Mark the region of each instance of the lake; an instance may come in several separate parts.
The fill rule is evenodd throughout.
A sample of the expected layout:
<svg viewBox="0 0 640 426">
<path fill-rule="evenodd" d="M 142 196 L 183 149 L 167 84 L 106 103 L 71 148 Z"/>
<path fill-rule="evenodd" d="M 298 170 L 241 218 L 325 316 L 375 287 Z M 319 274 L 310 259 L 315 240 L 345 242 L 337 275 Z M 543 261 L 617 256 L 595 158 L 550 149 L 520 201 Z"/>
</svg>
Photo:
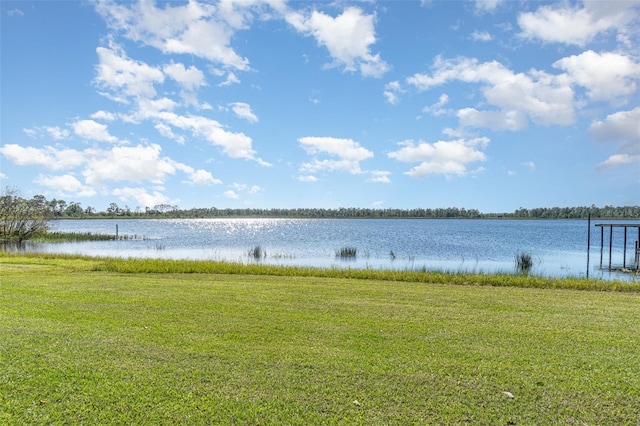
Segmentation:
<svg viewBox="0 0 640 426">
<path fill-rule="evenodd" d="M 266 257 L 259 261 L 270 264 L 327 267 L 445 270 L 489 273 L 515 271 L 515 256 L 523 252 L 531 253 L 534 261 L 533 274 L 551 276 L 585 276 L 587 268 L 587 220 L 399 219 L 230 219 L 140 219 L 64 220 L 52 222 L 52 231 L 106 233 L 115 234 L 117 225 L 119 234 L 145 238 L 130 240 L 67 243 L 28 243 L 22 248 L 29 251 L 107 256 L 236 261 L 245 263 L 256 261 L 248 252 L 259 245 L 266 253 Z M 616 223 L 611 220 L 593 220 L 591 232 L 590 276 L 608 279 L 632 279 L 629 275 L 600 270 L 600 229 L 593 226 L 597 223 Z M 622 265 L 622 228 L 614 228 L 613 263 Z M 358 251 L 355 259 L 344 260 L 335 253 L 343 247 L 355 247 Z M 637 234 L 630 232 L 628 238 L 627 265 L 633 261 L 633 249 Z M 605 238 L 604 264 L 608 265 L 608 228 Z M 640 221 L 624 221 L 624 223 L 640 223 Z"/>
</svg>

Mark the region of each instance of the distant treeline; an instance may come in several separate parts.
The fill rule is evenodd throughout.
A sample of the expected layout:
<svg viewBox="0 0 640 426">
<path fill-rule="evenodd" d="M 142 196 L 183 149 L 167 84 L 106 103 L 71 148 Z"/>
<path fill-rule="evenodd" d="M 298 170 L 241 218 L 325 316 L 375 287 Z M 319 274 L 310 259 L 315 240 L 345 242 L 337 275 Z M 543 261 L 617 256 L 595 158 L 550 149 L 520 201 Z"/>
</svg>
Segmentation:
<svg viewBox="0 0 640 426">
<path fill-rule="evenodd" d="M 52 218 L 93 218 L 116 217 L 147 218 L 227 218 L 234 217 L 243 218 L 247 217 L 266 218 L 427 218 L 506 218 L 529 219 L 586 219 L 590 213 L 592 218 L 627 219 L 640 219 L 640 206 L 628 206 L 620 207 L 610 206 L 598 207 L 594 206 L 537 208 L 530 209 L 520 208 L 513 212 L 495 213 L 483 213 L 478 210 L 452 207 L 446 208 L 383 209 L 369 208 L 337 208 L 333 209 L 315 208 L 293 208 L 289 209 L 273 208 L 269 209 L 253 208 L 231 208 L 219 209 L 215 207 L 203 208 L 181 209 L 174 205 L 162 204 L 149 208 L 132 210 L 127 206 L 121 207 L 112 202 L 105 211 L 100 212 L 91 207 L 82 208 L 79 203 L 72 202 L 68 204 L 62 200 L 44 201 L 42 196 L 36 196 L 41 203 L 45 203 L 49 207 Z"/>
</svg>

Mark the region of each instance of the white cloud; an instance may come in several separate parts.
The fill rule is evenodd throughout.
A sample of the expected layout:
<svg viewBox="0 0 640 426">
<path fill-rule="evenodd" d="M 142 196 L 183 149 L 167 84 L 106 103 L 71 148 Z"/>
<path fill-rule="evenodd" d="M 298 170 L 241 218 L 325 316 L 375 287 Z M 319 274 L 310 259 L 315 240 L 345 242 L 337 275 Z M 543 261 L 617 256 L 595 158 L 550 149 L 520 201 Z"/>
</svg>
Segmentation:
<svg viewBox="0 0 640 426">
<path fill-rule="evenodd" d="M 351 139 L 344 139 L 329 137 L 303 137 L 298 140 L 307 153 L 314 155 L 321 153 L 325 153 L 346 159 L 359 161 L 373 157 L 373 153 L 360 145 Z"/>
<path fill-rule="evenodd" d="M 221 184 L 223 182 L 219 179 L 214 178 L 210 172 L 200 169 L 199 170 L 195 170 L 189 173 L 189 179 L 188 183 L 199 186 L 204 186 L 217 184 Z"/>
<path fill-rule="evenodd" d="M 228 198 L 233 199 L 239 199 L 239 195 L 235 192 L 232 190 L 227 190 L 229 191 L 225 191 L 223 195 Z"/>
<path fill-rule="evenodd" d="M 46 147 L 42 148 L 24 147 L 12 143 L 0 147 L 0 153 L 17 165 L 43 166 L 53 170 L 66 170 L 78 168 L 85 181 L 85 186 L 71 172 L 62 176 L 40 177 L 37 183 L 66 191 L 75 193 L 82 196 L 93 195 L 111 182 L 148 182 L 154 184 L 163 184 L 169 175 L 175 175 L 178 170 L 188 176 L 186 183 L 193 185 L 211 185 L 223 183 L 218 179 L 214 178 L 210 172 L 192 167 L 161 156 L 161 149 L 159 145 L 116 146 L 109 149 L 88 148 L 83 151 L 62 148 Z"/>
<path fill-rule="evenodd" d="M 315 176 L 311 175 L 301 175 L 297 177 L 297 181 L 298 180 L 302 182 L 317 182 L 318 180 Z"/>
<path fill-rule="evenodd" d="M 397 104 L 399 101 L 399 95 L 405 92 L 405 90 L 403 90 L 399 81 L 393 81 L 386 84 L 383 92 L 387 102 L 393 105 Z"/>
<path fill-rule="evenodd" d="M 168 111 L 172 111 L 177 107 L 177 103 L 173 100 L 165 97 L 157 99 L 153 99 L 142 98 L 137 101 L 137 110 L 132 117 L 128 117 L 125 121 L 137 122 L 143 120 L 156 118 L 163 112 Z"/>
<path fill-rule="evenodd" d="M 637 107 L 632 110 L 626 111 L 619 111 L 608 116 L 603 120 L 594 122 L 590 128 L 590 132 L 599 142 L 614 141 L 622 142 L 630 149 L 636 149 L 640 150 L 640 107 Z"/>
<path fill-rule="evenodd" d="M 38 135 L 38 129 L 31 129 L 23 128 L 23 133 L 29 137 L 33 139 L 36 139 Z"/>
<path fill-rule="evenodd" d="M 636 84 L 634 80 L 640 79 L 640 64 L 633 61 L 630 57 L 610 52 L 599 53 L 589 50 L 580 54 L 564 58 L 555 62 L 552 66 L 566 71 L 572 82 L 586 88 L 588 96 L 593 100 L 615 101 L 633 94 L 636 90 Z"/>
<path fill-rule="evenodd" d="M 252 122 L 258 122 L 258 117 L 253 113 L 249 104 L 241 102 L 230 103 L 229 105 L 234 113 L 240 118 Z"/>
<path fill-rule="evenodd" d="M 117 188 L 112 191 L 112 195 L 118 196 L 122 202 L 135 201 L 140 207 L 148 207 L 150 208 L 162 204 L 169 204 L 173 201 L 158 191 L 154 191 L 150 194 L 145 188 L 137 187 L 139 188 L 126 187 L 121 188 Z"/>
<path fill-rule="evenodd" d="M 533 161 L 529 161 L 527 162 L 521 163 L 521 165 L 528 169 L 531 172 L 535 171 L 536 167 L 535 163 Z"/>
<path fill-rule="evenodd" d="M 485 31 L 474 31 L 471 35 L 471 39 L 474 41 L 487 42 L 492 40 L 493 38 L 489 32 Z"/>
<path fill-rule="evenodd" d="M 251 15 L 243 12 L 242 2 L 221 2 L 215 5 L 190 1 L 186 4 L 162 3 L 165 7 L 156 7 L 155 2 L 147 1 L 119 4 L 109 0 L 96 3 L 96 10 L 105 18 L 112 29 L 121 33 L 127 38 L 156 48 L 167 54 L 190 54 L 240 70 L 249 70 L 249 61 L 236 53 L 229 45 L 236 30 L 246 28 Z M 255 2 L 247 2 L 246 6 L 260 5 Z"/>
<path fill-rule="evenodd" d="M 20 9 L 18 8 L 15 8 L 8 10 L 7 13 L 9 16 L 24 16 L 24 12 Z"/>
<path fill-rule="evenodd" d="M 484 127 L 496 130 L 507 130 L 516 131 L 526 128 L 528 122 L 526 116 L 523 112 L 517 110 L 499 111 L 492 110 L 488 111 L 479 111 L 474 108 L 464 108 L 459 110 L 457 114 L 461 125 L 467 127 Z"/>
<path fill-rule="evenodd" d="M 69 130 L 65 129 L 61 129 L 60 127 L 56 126 L 54 127 L 45 127 L 45 129 L 50 136 L 55 140 L 60 140 L 65 139 L 69 137 Z"/>
<path fill-rule="evenodd" d="M 598 165 L 598 169 L 602 169 L 613 168 L 621 166 L 628 164 L 634 164 L 640 167 L 640 154 L 630 155 L 632 154 L 616 154 L 609 157 L 603 162 Z"/>
<path fill-rule="evenodd" d="M 180 135 L 176 135 L 171 128 L 171 127 L 166 125 L 162 123 L 158 123 L 154 126 L 158 132 L 164 137 L 174 140 L 180 144 L 184 144 L 185 140 L 184 136 Z"/>
<path fill-rule="evenodd" d="M 90 118 L 97 120 L 108 121 L 112 121 L 116 119 L 116 117 L 113 113 L 104 111 L 103 110 L 99 110 L 91 115 Z"/>
<path fill-rule="evenodd" d="M 81 152 L 71 149 L 58 149 L 48 146 L 42 148 L 26 147 L 15 144 L 6 144 L 0 148 L 0 153 L 16 165 L 29 166 L 44 166 L 52 170 L 60 170 L 74 168 L 86 162 L 84 156 Z"/>
<path fill-rule="evenodd" d="M 164 65 L 163 69 L 164 73 L 174 80 L 184 89 L 188 91 L 193 91 L 206 84 L 203 72 L 193 65 L 186 69 L 183 63 L 173 63 Z"/>
<path fill-rule="evenodd" d="M 344 139 L 329 137 L 304 137 L 297 140 L 308 154 L 316 156 L 325 154 L 339 159 L 330 159 L 320 160 L 316 159 L 312 162 L 302 164 L 300 170 L 304 172 L 314 173 L 322 170 L 333 171 L 345 171 L 354 174 L 362 173 L 360 166 L 360 161 L 373 157 L 373 153 L 360 145 L 351 139 Z"/>
<path fill-rule="evenodd" d="M 485 170 L 481 168 L 473 172 L 468 172 L 467 165 L 470 163 L 486 161 L 486 155 L 481 150 L 488 145 L 490 139 L 482 137 L 468 140 L 462 139 L 451 141 L 439 141 L 432 144 L 421 141 L 417 144 L 410 140 L 399 143 L 401 149 L 388 153 L 389 157 L 405 163 L 421 163 L 404 173 L 413 177 L 422 177 L 433 174 L 439 174 L 447 176 L 455 175 L 461 176 Z"/>
<path fill-rule="evenodd" d="M 538 39 L 544 42 L 555 42 L 583 46 L 594 39 L 597 35 L 610 31 L 618 32 L 619 37 L 626 39 L 627 25 L 638 16 L 638 1 L 585 1 L 580 5 L 565 2 L 551 5 L 540 6 L 535 12 L 527 12 L 519 15 L 518 22 L 522 31 L 520 35 L 528 39 Z"/>
<path fill-rule="evenodd" d="M 139 145 L 131 147 L 115 147 L 108 151 L 90 149 L 85 152 L 91 159 L 82 173 L 87 183 L 94 186 L 101 186 L 110 181 L 114 182 L 123 181 L 148 181 L 152 183 L 163 183 L 168 174 L 175 175 L 176 168 L 172 160 L 160 157 L 161 146 L 155 144 L 150 145 Z"/>
<path fill-rule="evenodd" d="M 239 84 L 241 81 L 236 75 L 235 73 L 229 72 L 226 79 L 222 82 L 217 85 L 221 87 L 228 86 L 229 86 L 233 84 Z"/>
<path fill-rule="evenodd" d="M 118 142 L 117 138 L 109 134 L 107 125 L 91 120 L 78 120 L 71 125 L 76 135 L 84 139 L 102 142 L 109 142 L 111 143 Z"/>
<path fill-rule="evenodd" d="M 391 173 L 388 171 L 374 170 L 370 172 L 371 176 L 367 181 L 369 182 L 380 183 L 391 183 L 389 176 Z"/>
<path fill-rule="evenodd" d="M 70 174 L 64 174 L 66 175 L 54 176 L 40 176 L 36 178 L 35 183 L 48 187 L 62 194 L 72 194 L 81 197 L 90 197 L 96 194 L 96 192 L 93 188 L 84 185 L 74 176 Z"/>
<path fill-rule="evenodd" d="M 101 89 L 110 91 L 100 93 L 117 102 L 126 103 L 128 97 L 143 97 L 152 98 L 157 94 L 153 84 L 164 82 L 164 75 L 162 71 L 143 62 L 130 59 L 121 47 L 111 42 L 109 47 L 100 47 L 96 49 L 99 59 L 99 63 L 96 68 L 97 72 L 95 83 Z"/>
<path fill-rule="evenodd" d="M 255 152 L 252 147 L 252 139 L 243 133 L 235 133 L 225 130 L 221 124 L 214 120 L 209 119 L 205 117 L 192 115 L 187 116 L 183 116 L 167 111 L 162 111 L 151 115 L 156 119 L 161 121 L 166 126 L 172 126 L 184 130 L 191 131 L 194 136 L 201 137 L 213 144 L 222 147 L 224 153 L 232 158 L 241 158 L 253 160 L 264 166 L 270 166 L 270 164 L 257 157 Z"/>
<path fill-rule="evenodd" d="M 441 116 L 447 113 L 447 111 L 441 108 L 448 103 L 449 99 L 448 95 L 443 93 L 440 96 L 437 102 L 429 106 L 423 108 L 423 112 L 429 113 L 435 116 Z"/>
<path fill-rule="evenodd" d="M 475 6 L 478 11 L 485 12 L 489 12 L 495 10 L 500 4 L 501 3 L 505 1 L 506 0 L 475 0 Z"/>
<path fill-rule="evenodd" d="M 612 155 L 598 166 L 600 168 L 607 168 L 627 164 L 637 164 L 640 169 L 640 106 L 632 110 L 617 112 L 608 116 L 603 120 L 594 122 L 590 128 L 590 132 L 598 142 L 614 142 L 620 144 L 620 152 Z"/>
<path fill-rule="evenodd" d="M 300 33 L 313 36 L 319 45 L 326 47 L 333 59 L 333 63 L 328 66 L 343 66 L 346 71 L 353 72 L 359 70 L 363 76 L 374 77 L 380 77 L 390 69 L 389 65 L 377 54 L 372 54 L 370 48 L 376 41 L 375 30 L 375 15 L 364 15 L 361 9 L 354 7 L 347 7 L 342 14 L 334 18 L 322 12 L 315 10 L 308 16 L 300 12 L 291 12 L 286 15 L 285 19 Z"/>
<path fill-rule="evenodd" d="M 463 125 L 501 129 L 518 130 L 524 128 L 529 120 L 537 124 L 548 125 L 558 124 L 567 125 L 574 122 L 574 109 L 573 92 L 567 75 L 554 76 L 541 71 L 531 70 L 527 73 L 515 73 L 496 61 L 481 63 L 476 59 L 461 57 L 446 61 L 438 56 L 434 62 L 432 74 L 416 74 L 406 79 L 407 83 L 422 91 L 453 81 L 483 84 L 482 91 L 487 103 L 498 108 L 498 110 L 479 111 L 474 108 L 461 109 L 458 114 Z"/>
</svg>

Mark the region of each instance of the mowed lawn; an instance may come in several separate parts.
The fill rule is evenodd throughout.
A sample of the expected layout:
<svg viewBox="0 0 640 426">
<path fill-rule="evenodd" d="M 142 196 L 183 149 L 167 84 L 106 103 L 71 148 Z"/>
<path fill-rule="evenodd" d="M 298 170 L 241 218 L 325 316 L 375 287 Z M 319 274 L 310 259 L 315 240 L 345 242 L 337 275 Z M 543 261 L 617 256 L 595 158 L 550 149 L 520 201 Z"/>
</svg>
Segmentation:
<svg viewBox="0 0 640 426">
<path fill-rule="evenodd" d="M 11 258 L 0 263 L 0 424 L 150 424 L 206 424 L 271 425 L 363 424 L 603 425 L 638 424 L 640 420 L 640 294 L 632 293 L 437 284 L 316 277 L 198 274 L 128 274 L 83 270 L 71 260 L 22 261 Z"/>
</svg>

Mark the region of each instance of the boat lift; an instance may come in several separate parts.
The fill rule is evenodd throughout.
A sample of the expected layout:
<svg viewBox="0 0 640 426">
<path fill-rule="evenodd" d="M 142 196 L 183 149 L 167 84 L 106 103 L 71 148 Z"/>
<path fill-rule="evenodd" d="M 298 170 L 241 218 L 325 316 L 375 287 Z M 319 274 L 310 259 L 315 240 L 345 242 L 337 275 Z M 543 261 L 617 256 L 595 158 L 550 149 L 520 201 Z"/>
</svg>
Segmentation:
<svg viewBox="0 0 640 426">
<path fill-rule="evenodd" d="M 604 246 L 604 236 L 605 228 L 609 227 L 608 269 L 608 271 L 612 270 L 613 233 L 613 228 L 624 228 L 623 247 L 623 259 L 622 268 L 640 270 L 640 224 L 610 223 L 604 223 L 600 224 L 595 224 L 595 226 L 600 228 L 600 270 L 603 266 Z M 628 267 L 627 264 L 627 247 L 628 231 L 629 227 L 633 232 L 633 229 L 637 229 L 638 238 L 635 242 L 635 248 L 633 251 L 633 264 Z"/>
</svg>

